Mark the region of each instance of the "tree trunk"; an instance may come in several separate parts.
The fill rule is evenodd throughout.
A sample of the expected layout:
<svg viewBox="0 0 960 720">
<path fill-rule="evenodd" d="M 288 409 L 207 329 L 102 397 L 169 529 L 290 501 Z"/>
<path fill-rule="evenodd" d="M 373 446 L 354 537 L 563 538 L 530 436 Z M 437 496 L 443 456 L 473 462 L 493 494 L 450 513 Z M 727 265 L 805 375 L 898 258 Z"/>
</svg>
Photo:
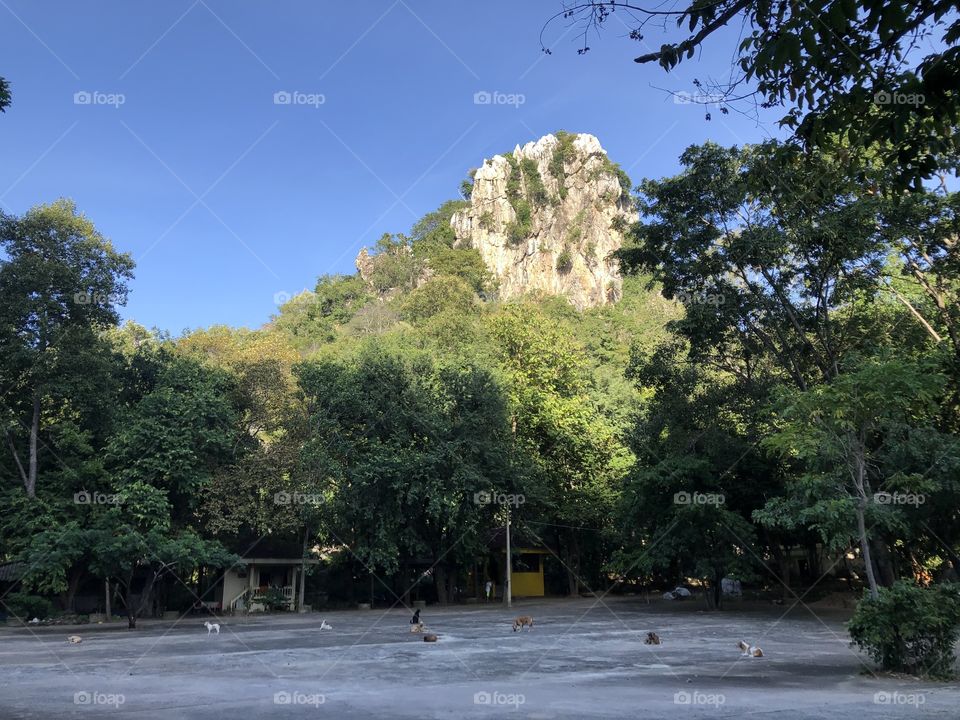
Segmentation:
<svg viewBox="0 0 960 720">
<path fill-rule="evenodd" d="M 38 454 L 37 450 L 40 420 L 41 402 L 39 392 L 35 392 L 33 399 L 33 406 L 29 445 L 29 456 L 28 475 L 26 487 L 26 493 L 29 498 L 34 498 L 36 493 L 37 470 L 38 464 Z"/>
<path fill-rule="evenodd" d="M 778 551 L 781 573 L 781 578 L 783 585 L 783 591 L 784 599 L 790 593 L 791 573 L 791 562 L 789 548 L 784 547 L 780 548 L 778 544 Z"/>
<path fill-rule="evenodd" d="M 131 630 L 136 627 L 136 623 L 137 617 L 143 613 L 145 609 L 149 606 L 153 598 L 153 590 L 156 582 L 160 575 L 166 571 L 167 566 L 163 566 L 152 573 L 149 580 L 145 585 L 138 604 L 135 609 L 128 604 L 128 626 Z M 130 592 L 128 587 L 128 593 Z"/>
<path fill-rule="evenodd" d="M 780 580 L 782 584 L 781 595 L 784 599 L 790 586 L 791 576 L 791 572 L 789 554 L 789 549 L 782 545 L 766 533 L 767 543 L 773 555 L 778 567 L 780 574 Z"/>
<path fill-rule="evenodd" d="M 816 580 L 820 578 L 822 574 L 822 567 L 820 559 L 820 554 L 815 543 L 810 543 L 807 547 L 808 560 L 809 564 L 810 580 Z"/>
<path fill-rule="evenodd" d="M 133 571 L 130 571 L 127 576 L 126 581 L 124 597 L 123 597 L 128 619 L 128 629 L 136 629 L 136 612 L 132 602 L 132 595 Z"/>
<path fill-rule="evenodd" d="M 448 602 L 453 603 L 457 602 L 457 584 L 459 577 L 459 568 L 455 565 L 448 574 L 447 583 L 447 590 Z"/>
<path fill-rule="evenodd" d="M 74 612 L 75 597 L 80 583 L 85 573 L 82 567 L 78 567 L 71 570 L 68 577 L 68 586 L 66 591 L 62 598 L 62 609 L 68 612 Z"/>
<path fill-rule="evenodd" d="M 877 581 L 874 572 L 871 550 L 866 528 L 865 519 L 865 514 L 866 500 L 862 498 L 857 504 L 856 516 L 857 514 L 858 535 L 862 554 L 868 581 L 870 594 L 871 598 L 875 599 L 879 596 Z"/>
<path fill-rule="evenodd" d="M 306 561 L 305 563 L 308 547 L 309 527 L 305 527 L 302 551 L 302 560 L 300 568 L 300 574 L 298 588 L 298 594 L 296 608 L 297 612 L 303 612 L 305 593 Z"/>
<path fill-rule="evenodd" d="M 857 517 L 858 535 L 870 590 L 871 597 L 875 599 L 879 596 L 877 580 L 874 571 L 870 542 L 867 531 L 865 517 L 867 505 L 871 494 L 867 474 L 865 455 L 865 450 L 860 438 L 855 438 L 850 442 L 853 480 L 857 493 L 856 513 Z"/>
<path fill-rule="evenodd" d="M 438 603 L 441 605 L 446 605 L 448 601 L 447 596 L 447 568 L 443 565 L 438 565 L 435 569 L 435 588 L 437 593 Z"/>
<path fill-rule="evenodd" d="M 578 597 L 580 592 L 580 584 L 579 580 L 580 570 L 579 545 L 574 530 L 570 530 L 568 534 L 566 571 L 568 583 L 568 592 L 571 597 Z"/>
<path fill-rule="evenodd" d="M 894 584 L 896 577 L 889 548 L 883 538 L 872 538 L 870 542 L 876 567 L 879 584 L 885 587 L 890 587 Z"/>
</svg>

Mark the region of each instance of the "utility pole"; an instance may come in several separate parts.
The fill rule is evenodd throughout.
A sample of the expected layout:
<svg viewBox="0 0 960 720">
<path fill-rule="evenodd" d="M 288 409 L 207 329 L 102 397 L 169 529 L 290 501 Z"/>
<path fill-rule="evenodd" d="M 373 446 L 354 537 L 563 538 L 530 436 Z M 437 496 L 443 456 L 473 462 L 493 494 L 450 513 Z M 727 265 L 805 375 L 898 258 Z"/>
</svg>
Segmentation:
<svg viewBox="0 0 960 720">
<path fill-rule="evenodd" d="M 512 577 L 511 534 L 511 527 L 509 506 L 507 506 L 506 539 L 506 579 L 504 593 L 507 608 L 512 608 Z"/>
</svg>

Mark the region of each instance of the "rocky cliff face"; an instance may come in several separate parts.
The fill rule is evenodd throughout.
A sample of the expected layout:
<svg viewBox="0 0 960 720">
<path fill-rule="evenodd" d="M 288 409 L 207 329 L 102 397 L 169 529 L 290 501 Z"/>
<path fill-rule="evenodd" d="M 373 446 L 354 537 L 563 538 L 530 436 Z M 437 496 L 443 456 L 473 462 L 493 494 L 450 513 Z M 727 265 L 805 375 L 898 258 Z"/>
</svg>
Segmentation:
<svg viewBox="0 0 960 720">
<path fill-rule="evenodd" d="M 451 221 L 458 247 L 475 247 L 499 282 L 499 297 L 509 298 L 531 292 L 564 295 L 578 310 L 618 301 L 621 295 L 621 279 L 616 262 L 609 255 L 621 247 L 625 230 L 637 215 L 629 196 L 629 180 L 619 167 L 611 163 L 596 137 L 586 134 L 556 133 L 514 149 L 512 154 L 494 156 L 475 172 L 469 208 L 455 214 Z"/>
</svg>

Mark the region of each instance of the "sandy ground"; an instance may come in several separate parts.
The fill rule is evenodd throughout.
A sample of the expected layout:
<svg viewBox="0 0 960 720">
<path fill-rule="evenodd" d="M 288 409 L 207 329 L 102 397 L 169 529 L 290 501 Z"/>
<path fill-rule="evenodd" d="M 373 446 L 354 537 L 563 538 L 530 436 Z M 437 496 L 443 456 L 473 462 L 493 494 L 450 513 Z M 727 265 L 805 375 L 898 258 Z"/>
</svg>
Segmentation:
<svg viewBox="0 0 960 720">
<path fill-rule="evenodd" d="M 0 629 L 0 718 L 112 718 L 230 720 L 241 718 L 587 718 L 960 718 L 960 685 L 921 683 L 872 675 L 869 661 L 849 647 L 843 625 L 845 612 L 776 607 L 705 612 L 695 603 L 646 603 L 633 597 L 596 600 L 519 602 L 511 613 L 497 605 L 426 609 L 422 616 L 441 639 L 433 645 L 408 632 L 407 610 L 338 612 L 285 617 L 226 618 L 220 635 L 208 637 L 200 619 L 186 618 L 176 624 L 149 624 L 136 631 L 98 626 L 76 630 L 84 639 L 80 646 L 66 643 L 66 628 Z M 741 658 L 734 644 L 740 637 L 763 647 L 763 659 Z M 510 619 L 521 613 L 535 616 L 535 630 L 512 633 Z M 662 635 L 662 646 L 645 646 L 642 639 L 650 629 Z M 319 631 L 321 617 L 334 626 L 331 631 Z"/>
</svg>

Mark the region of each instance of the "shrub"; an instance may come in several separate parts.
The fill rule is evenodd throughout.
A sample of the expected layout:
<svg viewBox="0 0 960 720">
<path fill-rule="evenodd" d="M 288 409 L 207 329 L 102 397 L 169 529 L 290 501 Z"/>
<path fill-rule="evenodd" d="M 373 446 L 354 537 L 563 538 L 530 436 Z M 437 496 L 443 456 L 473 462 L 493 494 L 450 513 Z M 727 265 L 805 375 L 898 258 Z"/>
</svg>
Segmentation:
<svg viewBox="0 0 960 720">
<path fill-rule="evenodd" d="M 510 172 L 508 176 L 506 187 L 506 196 L 512 205 L 516 200 L 522 196 L 522 175 L 519 163 L 511 153 L 507 153 L 502 156 L 507 160 L 510 167 Z"/>
<path fill-rule="evenodd" d="M 613 218 L 610 225 L 610 229 L 621 234 L 626 234 L 630 228 L 629 222 L 621 215 L 618 215 Z"/>
<path fill-rule="evenodd" d="M 484 211 L 480 216 L 478 222 L 479 226 L 484 229 L 491 232 L 494 228 L 494 217 L 491 211 Z"/>
<path fill-rule="evenodd" d="M 518 244 L 530 236 L 532 231 L 532 209 L 530 205 L 526 200 L 521 198 L 515 202 L 514 207 L 516 215 L 516 219 L 507 225 L 506 231 L 510 242 L 514 244 Z"/>
<path fill-rule="evenodd" d="M 530 158 L 523 158 L 521 162 L 521 171 L 527 190 L 527 194 L 536 206 L 544 206 L 548 201 L 548 194 L 537 166 L 536 162 Z"/>
<path fill-rule="evenodd" d="M 280 589 L 274 588 L 267 588 L 266 590 L 258 591 L 254 596 L 252 601 L 263 604 L 268 610 L 272 611 L 285 610 L 289 608 L 288 600 Z"/>
<path fill-rule="evenodd" d="M 442 246 L 436 246 L 425 252 L 425 257 L 430 269 L 438 276 L 455 276 L 465 281 L 477 292 L 483 291 L 490 282 L 492 277 L 479 251 L 465 248 L 453 249 Z"/>
<path fill-rule="evenodd" d="M 587 263 L 589 265 L 592 267 L 596 261 L 596 243 L 592 241 L 587 243 L 586 247 L 584 250 L 584 256 Z"/>
<path fill-rule="evenodd" d="M 848 626 L 853 642 L 872 657 L 884 670 L 895 671 L 938 678 L 952 677 L 955 658 L 952 648 L 960 635 L 960 585 L 951 582 L 923 588 L 908 580 L 899 580 L 891 588 L 882 588 L 877 599 L 865 597 L 859 604 Z"/>
<path fill-rule="evenodd" d="M 558 271 L 563 273 L 568 272 L 572 269 L 573 263 L 572 256 L 569 249 L 565 247 L 557 257 L 556 268 Z"/>
<path fill-rule="evenodd" d="M 431 279 L 408 295 L 404 300 L 401 307 L 401 317 L 415 323 L 425 320 L 445 310 L 454 310 L 460 317 L 473 309 L 475 301 L 475 291 L 469 284 L 459 277 L 440 276 Z"/>
<path fill-rule="evenodd" d="M 11 593 L 4 599 L 4 603 L 7 607 L 12 615 L 27 621 L 35 617 L 41 619 L 48 617 L 52 614 L 52 603 L 48 600 L 39 596 L 23 593 Z"/>
<path fill-rule="evenodd" d="M 565 163 L 574 157 L 575 151 L 574 145 L 575 135 L 561 130 L 555 133 L 558 142 L 554 149 L 548 168 L 550 172 L 558 182 L 559 195 L 561 200 L 565 198 L 567 194 L 567 189 L 565 185 Z"/>
</svg>

